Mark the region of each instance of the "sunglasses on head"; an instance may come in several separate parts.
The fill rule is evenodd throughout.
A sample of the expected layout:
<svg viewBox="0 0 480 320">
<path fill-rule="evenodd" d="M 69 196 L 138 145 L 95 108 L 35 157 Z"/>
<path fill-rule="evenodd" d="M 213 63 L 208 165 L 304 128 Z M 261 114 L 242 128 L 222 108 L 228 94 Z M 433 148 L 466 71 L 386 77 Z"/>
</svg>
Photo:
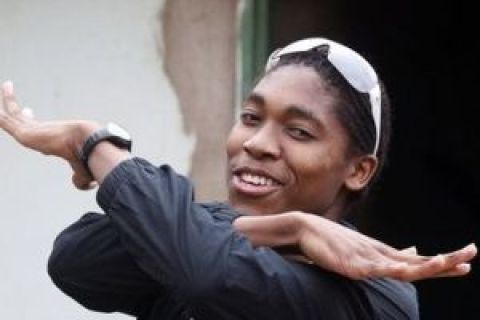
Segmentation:
<svg viewBox="0 0 480 320">
<path fill-rule="evenodd" d="M 376 134 L 373 155 L 376 155 L 379 145 L 381 125 L 381 91 L 377 75 L 372 66 L 360 55 L 351 49 L 334 41 L 322 38 L 309 38 L 294 42 L 283 48 L 275 50 L 268 58 L 266 66 L 266 72 L 276 65 L 282 56 L 293 53 L 312 51 L 321 47 L 327 47 L 326 58 L 352 87 L 359 92 L 364 93 L 368 93 L 371 109 L 371 113 L 374 121 Z"/>
</svg>

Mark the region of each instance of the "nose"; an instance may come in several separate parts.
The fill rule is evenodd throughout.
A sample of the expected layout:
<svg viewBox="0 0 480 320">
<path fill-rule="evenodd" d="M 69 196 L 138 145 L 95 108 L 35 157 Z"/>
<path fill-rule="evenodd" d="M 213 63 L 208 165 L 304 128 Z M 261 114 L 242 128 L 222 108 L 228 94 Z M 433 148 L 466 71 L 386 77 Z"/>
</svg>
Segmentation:
<svg viewBox="0 0 480 320">
<path fill-rule="evenodd" d="M 251 136 L 243 142 L 243 149 L 250 155 L 254 158 L 259 160 L 263 160 L 270 159 L 274 160 L 279 158 L 281 154 L 281 150 L 277 135 L 274 128 L 268 125 L 265 125 L 260 128 Z"/>
</svg>

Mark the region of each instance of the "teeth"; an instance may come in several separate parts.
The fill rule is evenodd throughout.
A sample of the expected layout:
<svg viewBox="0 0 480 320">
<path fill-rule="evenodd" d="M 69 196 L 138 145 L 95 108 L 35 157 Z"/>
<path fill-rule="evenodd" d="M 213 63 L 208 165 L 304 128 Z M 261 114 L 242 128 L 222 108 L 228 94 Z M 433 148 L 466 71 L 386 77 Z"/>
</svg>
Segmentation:
<svg viewBox="0 0 480 320">
<path fill-rule="evenodd" d="M 240 177 L 242 181 L 252 184 L 262 186 L 269 186 L 274 185 L 274 181 L 271 179 L 267 177 L 254 175 L 252 174 L 246 173 L 242 173 Z"/>
</svg>

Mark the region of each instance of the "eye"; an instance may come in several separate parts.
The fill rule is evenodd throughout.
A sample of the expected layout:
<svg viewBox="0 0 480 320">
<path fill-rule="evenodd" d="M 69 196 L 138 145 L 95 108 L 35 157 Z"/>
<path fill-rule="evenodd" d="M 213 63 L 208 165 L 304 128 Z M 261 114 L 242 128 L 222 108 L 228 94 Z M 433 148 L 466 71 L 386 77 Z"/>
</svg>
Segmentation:
<svg viewBox="0 0 480 320">
<path fill-rule="evenodd" d="M 257 125 L 261 122 L 261 118 L 256 114 L 250 111 L 243 111 L 240 116 L 241 123 L 247 126 L 255 126 Z"/>
<path fill-rule="evenodd" d="M 308 141 L 314 139 L 314 136 L 307 130 L 302 128 L 294 127 L 290 127 L 292 128 L 287 128 L 288 134 L 293 138 L 296 140 L 301 141 Z"/>
</svg>

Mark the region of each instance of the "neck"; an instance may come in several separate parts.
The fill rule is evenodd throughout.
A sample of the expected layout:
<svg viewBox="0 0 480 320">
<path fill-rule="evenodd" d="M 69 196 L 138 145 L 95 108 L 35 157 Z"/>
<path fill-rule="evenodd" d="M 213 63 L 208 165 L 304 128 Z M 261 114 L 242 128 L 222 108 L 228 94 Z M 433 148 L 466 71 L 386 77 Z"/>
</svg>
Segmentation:
<svg viewBox="0 0 480 320">
<path fill-rule="evenodd" d="M 340 191 L 337 195 L 334 200 L 326 209 L 322 210 L 322 216 L 333 221 L 338 221 L 345 215 L 346 205 L 346 197 L 345 192 Z"/>
</svg>

